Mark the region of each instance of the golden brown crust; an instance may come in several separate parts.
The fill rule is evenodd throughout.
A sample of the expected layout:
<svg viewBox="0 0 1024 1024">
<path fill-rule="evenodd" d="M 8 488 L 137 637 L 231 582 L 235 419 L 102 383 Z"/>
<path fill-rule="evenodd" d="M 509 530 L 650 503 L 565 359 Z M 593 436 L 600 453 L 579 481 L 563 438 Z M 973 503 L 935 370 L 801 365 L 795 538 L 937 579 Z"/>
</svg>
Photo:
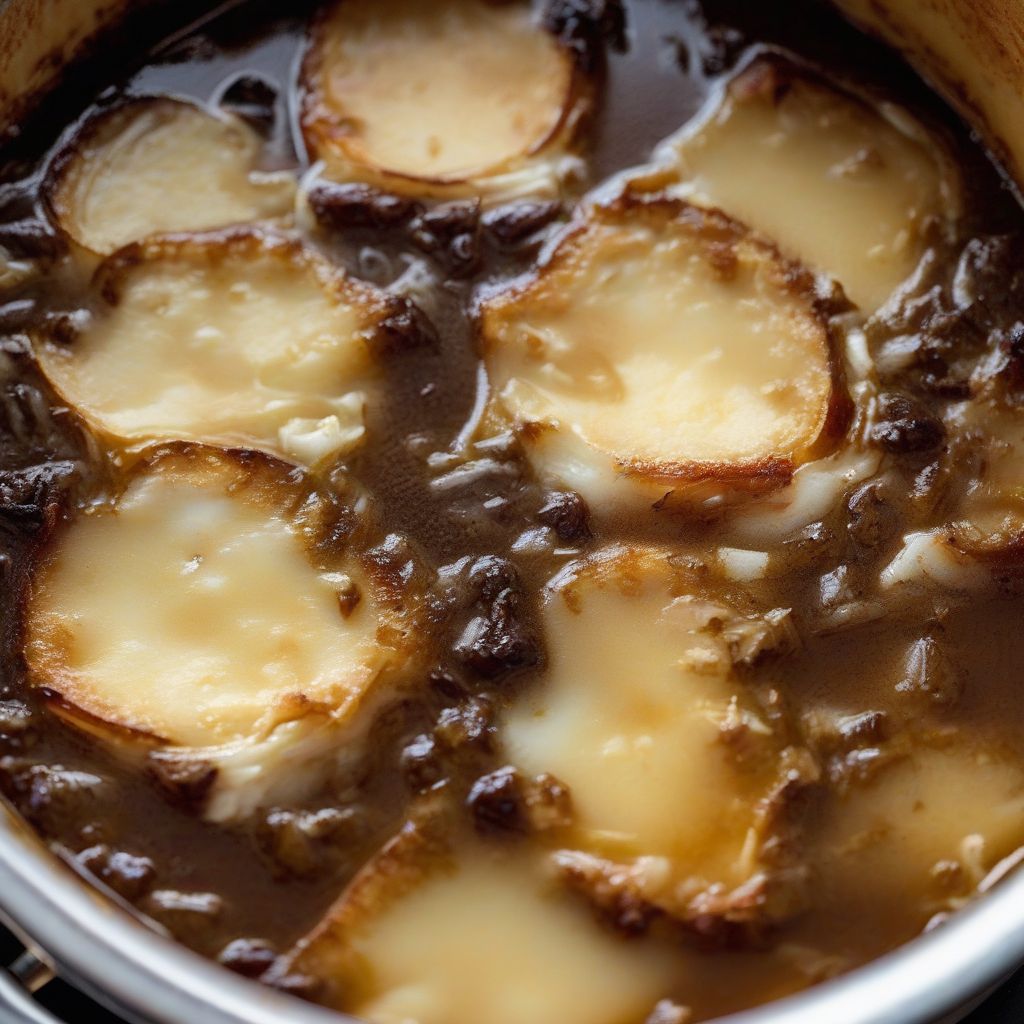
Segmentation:
<svg viewBox="0 0 1024 1024">
<path fill-rule="evenodd" d="M 586 74 L 567 47 L 552 35 L 552 42 L 558 46 L 566 67 L 566 83 L 559 115 L 545 135 L 535 140 L 527 150 L 495 164 L 438 176 L 417 175 L 377 164 L 359 153 L 354 145 L 351 121 L 325 101 L 319 84 L 324 71 L 323 51 L 325 38 L 340 7 L 351 0 L 335 0 L 320 9 L 313 19 L 305 52 L 300 65 L 299 81 L 302 85 L 299 116 L 299 124 L 305 144 L 314 158 L 329 159 L 333 157 L 342 159 L 358 179 L 399 192 L 433 191 L 439 189 L 442 196 L 447 189 L 471 185 L 500 174 L 516 170 L 523 161 L 558 146 L 568 150 L 575 144 L 592 111 L 596 88 L 593 76 Z"/>
<path fill-rule="evenodd" d="M 611 202 L 593 205 L 560 236 L 557 245 L 533 274 L 508 289 L 481 302 L 476 311 L 481 350 L 485 358 L 494 348 L 495 328 L 505 312 L 528 297 L 544 299 L 548 289 L 548 275 L 574 263 L 579 245 L 595 225 L 645 223 L 657 227 L 669 221 L 696 240 L 703 256 L 725 280 L 732 276 L 742 255 L 758 260 L 768 271 L 772 285 L 802 301 L 818 325 L 832 383 L 829 400 L 814 440 L 801 451 L 801 462 L 821 458 L 832 452 L 846 433 L 855 408 L 847 390 L 840 339 L 828 316 L 836 303 L 819 295 L 815 276 L 802 265 L 783 256 L 776 245 L 720 210 L 698 206 L 680 198 L 661 194 L 646 194 L 628 189 Z M 756 494 L 788 484 L 798 464 L 792 458 L 768 455 L 754 460 L 722 462 L 691 460 L 672 461 L 637 458 L 616 458 L 617 469 L 624 475 L 647 481 L 677 485 L 719 481 Z M 520 431 L 537 439 L 545 430 L 544 423 L 516 423 Z"/>
<path fill-rule="evenodd" d="M 154 444 L 180 439 L 223 446 L 259 448 L 309 467 L 321 458 L 327 467 L 361 442 L 361 433 L 350 443 L 345 437 L 365 422 L 365 388 L 375 387 L 381 356 L 403 340 L 400 328 L 415 310 L 410 304 L 352 276 L 295 236 L 259 226 L 242 225 L 209 231 L 155 235 L 125 246 L 108 256 L 94 271 L 89 292 L 90 318 L 68 330 L 61 322 L 42 323 L 30 332 L 39 369 L 62 400 L 112 449 L 130 461 Z M 272 328 L 277 348 L 303 343 L 311 354 L 322 353 L 325 367 L 320 383 L 308 373 L 300 385 L 289 384 L 287 351 L 270 356 L 280 370 L 276 382 L 271 370 L 256 371 L 243 362 L 237 379 L 211 377 L 209 362 L 181 363 L 194 394 L 220 388 L 228 402 L 160 407 L 152 421 L 132 422 L 130 400 L 112 398 L 126 386 L 166 397 L 161 388 L 179 355 L 167 342 L 167 321 L 137 297 L 154 277 L 207 305 L 203 315 L 218 329 L 244 313 L 226 299 L 228 287 L 245 284 L 251 275 L 265 282 L 273 277 L 285 312 L 292 294 L 296 294 L 296 317 L 308 313 L 292 337 L 286 311 Z M 321 454 L 289 438 L 284 427 L 312 426 L 323 416 L 333 416 L 338 443 L 327 434 Z M 157 369 L 132 381 L 134 362 L 126 355 L 135 345 L 142 346 L 141 360 L 147 360 L 149 340 L 154 339 Z M 243 350 L 249 334 L 236 330 L 214 335 L 226 353 Z M 120 346 L 121 357 L 107 359 L 108 373 L 89 375 L 91 361 L 106 358 L 104 346 Z M 321 314 L 321 332 L 330 331 L 332 347 L 317 346 L 315 312 Z M 126 318 L 136 317 L 134 333 L 118 327 L 122 308 Z M 215 292 L 193 287 L 193 280 L 209 277 Z M 232 402 L 244 410 L 239 421 L 231 420 Z M 258 288 L 249 293 L 262 302 L 267 290 Z M 189 316 L 185 302 L 174 308 L 183 318 Z M 261 330 L 264 320 L 249 324 L 247 332 Z M 315 310 L 301 303 L 317 297 Z"/>
<path fill-rule="evenodd" d="M 77 193 L 82 175 L 88 180 L 89 162 L 107 146 L 117 143 L 119 133 L 133 128 L 133 123 L 149 117 L 156 127 L 166 127 L 183 118 L 191 118 L 193 131 L 198 121 L 206 132 L 216 131 L 223 151 L 238 153 L 238 186 L 246 189 L 245 196 L 252 203 L 251 216 L 244 216 L 245 203 L 225 213 L 225 220 L 202 218 L 198 223 L 188 210 L 177 211 L 173 208 L 154 212 L 161 231 L 181 227 L 196 231 L 215 229 L 239 221 L 260 221 L 290 213 L 295 186 L 277 175 L 256 186 L 246 177 L 257 169 L 256 162 L 261 142 L 250 127 L 230 114 L 208 110 L 189 101 L 163 96 L 141 96 L 125 100 L 89 118 L 69 135 L 48 164 L 41 190 L 41 198 L 50 218 L 68 240 L 80 251 L 97 258 L 109 254 L 115 246 L 97 246 L 94 230 L 80 220 L 81 211 L 76 207 L 83 197 Z M 163 174 L 188 173 L 175 167 L 161 168 Z M 215 138 L 205 139 L 207 147 L 216 147 Z M 100 238 L 105 233 L 100 224 Z"/>
<path fill-rule="evenodd" d="M 378 650 L 412 652 L 420 601 L 413 584 L 399 595 L 379 565 L 363 551 L 362 525 L 335 495 L 318 490 L 309 474 L 263 452 L 246 449 L 221 449 L 190 442 L 172 442 L 150 450 L 121 477 L 115 494 L 107 498 L 107 508 L 97 514 L 116 515 L 119 500 L 134 484 L 156 474 L 171 475 L 201 485 L 212 478 L 232 499 L 259 505 L 290 522 L 315 572 L 341 572 L 348 576 L 357 565 L 362 581 L 352 585 L 369 587 L 378 616 L 375 629 Z M 39 547 L 33 576 L 20 601 L 29 682 L 58 717 L 136 757 L 139 746 L 166 745 L 166 738 L 118 720 L 116 707 L 107 712 L 94 700 L 91 709 L 75 703 L 80 680 L 66 665 L 67 644 L 62 625 L 50 616 L 37 623 L 33 608 L 38 596 L 46 591 L 50 574 L 60 554 L 62 539 L 78 520 L 67 517 L 51 529 Z M 275 724 L 301 719 L 308 721 L 318 717 L 326 723 L 339 709 L 330 701 L 317 700 L 299 690 L 276 695 L 273 719 Z M 405 658 L 386 664 L 380 679 L 393 677 L 395 670 L 404 671 Z"/>
<path fill-rule="evenodd" d="M 186 232 L 162 234 L 128 244 L 106 258 L 94 272 L 92 284 L 96 293 L 110 306 L 117 305 L 127 279 L 132 271 L 150 262 L 177 260 L 194 261 L 216 266 L 230 259 L 251 259 L 266 255 L 314 273 L 326 293 L 338 301 L 350 304 L 363 314 L 365 329 L 369 329 L 401 308 L 399 301 L 352 277 L 296 237 L 260 227 L 240 225 L 201 232 Z"/>
<path fill-rule="evenodd" d="M 307 474 L 263 452 L 245 449 L 221 449 L 190 442 L 172 442 L 149 451 L 120 478 L 117 493 L 108 497 L 108 514 L 115 514 L 120 497 L 136 482 L 154 473 L 174 474 L 190 480 L 227 471 L 235 477 L 226 482 L 226 488 L 233 497 L 245 493 L 246 499 L 283 514 L 295 523 L 312 560 L 314 553 L 314 538 L 344 521 L 344 510 L 318 494 Z M 66 667 L 62 651 L 67 647 L 59 635 L 39 634 L 31 612 L 34 597 L 45 588 L 65 533 L 74 527 L 76 519 L 67 517 L 53 526 L 40 545 L 31 581 L 21 600 L 25 625 L 25 653 L 30 684 L 36 688 L 54 713 L 77 728 L 119 743 L 163 744 L 166 740 L 144 729 L 135 728 L 79 706 L 66 695 L 74 693 L 77 683 Z"/>
<path fill-rule="evenodd" d="M 71 208 L 66 192 L 71 174 L 84 146 L 89 143 L 97 141 L 117 126 L 119 121 L 137 111 L 145 108 L 171 110 L 192 105 L 169 97 L 137 97 L 121 102 L 86 121 L 71 134 L 49 162 L 41 191 L 43 203 L 52 220 L 68 234 L 67 223 Z"/>
</svg>

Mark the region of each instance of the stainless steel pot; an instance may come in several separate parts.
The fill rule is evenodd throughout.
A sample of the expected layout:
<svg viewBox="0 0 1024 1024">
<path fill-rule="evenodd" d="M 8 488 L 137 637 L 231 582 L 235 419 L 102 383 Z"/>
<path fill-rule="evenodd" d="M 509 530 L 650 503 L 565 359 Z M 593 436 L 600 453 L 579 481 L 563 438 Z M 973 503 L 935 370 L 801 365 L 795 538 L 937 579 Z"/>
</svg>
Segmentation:
<svg viewBox="0 0 1024 1024">
<path fill-rule="evenodd" d="M 346 1018 L 284 996 L 230 974 L 144 926 L 117 906 L 116 901 L 89 888 L 49 852 L 9 811 L 0 806 L 0 918 L 16 932 L 40 961 L 128 1020 L 148 1024 L 337 1024 Z M 1018 873 L 940 928 L 860 970 L 795 997 L 729 1018 L 729 1024 L 953 1024 L 1024 961 L 1024 874 Z M 1024 183 L 1024 4 L 1016 0 L 835 0 L 854 19 L 904 49 L 909 59 L 971 120 L 1018 183 Z M 0 130 L 18 120 L 37 92 L 53 82 L 81 48 L 128 9 L 139 9 L 149 0 L 0 0 Z M 17 975 L 0 970 L 0 1021 L 16 1024 L 54 1024 L 54 1020 L 27 997 Z"/>
</svg>

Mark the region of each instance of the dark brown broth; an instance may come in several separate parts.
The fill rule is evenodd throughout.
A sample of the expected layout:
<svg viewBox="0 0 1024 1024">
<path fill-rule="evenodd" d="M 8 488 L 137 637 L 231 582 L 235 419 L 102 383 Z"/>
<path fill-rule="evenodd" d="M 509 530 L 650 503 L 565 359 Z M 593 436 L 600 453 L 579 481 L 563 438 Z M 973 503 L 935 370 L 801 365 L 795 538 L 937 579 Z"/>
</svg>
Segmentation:
<svg viewBox="0 0 1024 1024">
<path fill-rule="evenodd" d="M 284 812 L 273 829 L 260 819 L 230 828 L 215 827 L 171 802 L 153 779 L 132 771 L 53 717 L 25 687 L 19 651 L 19 601 L 36 539 L 51 519 L 101 495 L 118 471 L 67 411 L 44 412 L 53 397 L 32 367 L 21 330 L 44 315 L 75 310 L 84 284 L 59 274 L 0 301 L 1 344 L 18 368 L 7 383 L 0 434 L 3 659 L 0 697 L 26 701 L 34 713 L 29 731 L 0 733 L 0 785 L 18 808 L 67 860 L 97 845 L 149 859 L 153 866 L 143 883 L 113 872 L 106 881 L 143 907 L 152 888 L 214 893 L 222 902 L 218 914 L 165 916 L 164 921 L 184 942 L 211 956 L 237 937 L 260 937 L 283 951 L 318 919 L 345 882 L 400 821 L 411 794 L 409 759 L 399 752 L 447 707 L 499 706 L 521 687 L 538 684 L 529 662 L 544 659 L 534 617 L 538 589 L 559 565 L 512 555 L 516 537 L 540 524 L 546 496 L 514 450 L 495 459 L 494 471 L 450 491 L 433 487 L 428 455 L 447 452 L 473 412 L 480 375 L 468 308 L 476 284 L 527 267 L 536 247 L 501 253 L 482 238 L 478 270 L 449 277 L 429 311 L 440 342 L 383 358 L 388 384 L 370 413 L 371 444 L 354 465 L 355 474 L 375 499 L 376 533 L 413 557 L 426 581 L 458 560 L 488 557 L 519 591 L 520 656 L 493 673 L 452 651 L 467 621 L 482 610 L 479 595 L 463 570 L 449 593 L 434 585 L 439 608 L 430 642 L 435 674 L 422 700 L 396 708 L 378 728 L 375 752 L 360 788 L 344 795 L 326 791 Z M 708 0 L 703 5 L 667 0 L 631 0 L 625 51 L 610 50 L 604 102 L 590 159 L 595 181 L 645 159 L 652 146 L 698 110 L 711 84 L 754 44 L 776 44 L 871 93 L 893 97 L 948 137 L 969 184 L 965 230 L 976 236 L 1022 229 L 1021 211 L 986 157 L 942 104 L 888 52 L 850 29 L 822 5 L 805 0 L 789 4 L 781 21 L 776 7 L 742 0 Z M 813 638 L 785 673 L 785 696 L 796 718 L 822 705 L 850 714 L 876 709 L 888 714 L 893 732 L 952 721 L 1017 757 L 1024 721 L 1017 695 L 1024 673 L 1015 642 L 1022 602 L 1011 590 L 1004 599 L 950 613 L 922 604 L 897 622 Z M 41 118 L 11 150 L 7 183 L 0 185 L 0 244 L 20 223 L 26 252 L 56 246 L 38 201 L 39 172 L 58 137 L 54 129 L 126 95 L 170 94 L 215 103 L 240 76 L 257 76 L 278 93 L 267 163 L 277 168 L 305 162 L 293 131 L 294 80 L 310 3 L 282 18 L 270 2 L 240 3 L 163 43 L 82 111 L 68 94 L 48 103 Z M 928 916 L 916 902 L 895 903 L 867 877 L 836 879 L 825 865 L 810 910 L 776 937 L 775 945 L 796 942 L 852 967 L 919 932 Z M 845 564 L 853 580 L 873 578 L 898 547 L 899 528 L 867 547 L 849 531 L 850 512 L 840 507 L 823 524 L 832 534 L 815 552 L 794 553 L 791 570 L 753 589 L 759 607 L 794 607 L 813 619 L 823 574 Z M 739 1008 L 798 988 L 808 980 L 770 947 L 760 952 L 704 952 L 708 983 L 694 1011 L 700 1017 Z M 965 673 L 955 714 L 904 699 L 893 687 L 903 651 L 932 629 Z M 403 229 L 386 232 L 359 229 L 320 238 L 329 253 L 349 270 L 384 283 L 401 273 L 406 256 L 422 257 Z M 706 545 L 715 528 L 667 517 L 605 523 L 577 547 L 630 538 Z M 289 815 L 334 806 L 355 815 L 330 842 L 296 839 L 306 852 L 280 854 Z M 501 763 L 500 751 L 484 746 L 440 766 L 463 793 L 477 775 Z M 890 504 L 897 524 L 910 518 L 907 493 L 926 457 L 893 458 Z M 98 784 L 69 792 L 67 772 L 94 775 Z M 825 824 L 836 809 L 826 801 L 812 813 Z M 87 865 L 102 873 L 102 854 L 93 854 Z"/>
</svg>

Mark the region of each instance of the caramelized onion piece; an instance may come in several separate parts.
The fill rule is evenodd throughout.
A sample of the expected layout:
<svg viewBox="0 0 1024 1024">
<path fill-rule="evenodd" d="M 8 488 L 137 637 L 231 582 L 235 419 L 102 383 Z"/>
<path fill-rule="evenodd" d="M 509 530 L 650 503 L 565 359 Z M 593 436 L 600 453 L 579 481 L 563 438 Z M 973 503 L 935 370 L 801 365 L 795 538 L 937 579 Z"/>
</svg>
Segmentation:
<svg viewBox="0 0 1024 1024">
<path fill-rule="evenodd" d="M 672 565 L 668 552 L 655 549 L 611 549 L 564 571 L 547 590 L 542 614 L 549 644 L 548 677 L 507 715 L 500 732 L 510 760 L 528 773 L 549 772 L 569 788 L 576 817 L 554 860 L 568 882 L 584 893 L 621 928 L 643 927 L 622 919 L 645 905 L 707 935 L 722 932 L 732 940 L 790 914 L 800 902 L 799 865 L 777 855 L 790 844 L 789 800 L 818 777 L 808 752 L 788 748 L 778 724 L 766 715 L 733 668 L 787 652 L 798 639 L 785 609 L 751 618 L 693 592 L 693 586 Z"/>
<path fill-rule="evenodd" d="M 722 208 L 775 240 L 786 254 L 838 279 L 851 299 L 867 313 L 872 313 L 912 274 L 928 245 L 947 233 L 959 210 L 960 185 L 951 161 L 940 142 L 904 112 L 893 107 L 875 108 L 778 59 L 762 58 L 747 68 L 723 91 L 720 101 L 700 122 L 687 127 L 664 148 L 694 198 Z"/>
<path fill-rule="evenodd" d="M 257 168 L 262 142 L 247 124 L 229 115 L 210 113 L 186 102 L 161 98 L 136 100 L 90 119 L 74 136 L 52 166 L 47 187 L 50 207 L 59 226 L 82 247 L 103 255 L 155 233 L 202 230 L 281 216 L 292 211 L 296 183 L 289 173 L 261 173 Z"/>
<path fill-rule="evenodd" d="M 298 243 L 266 234 L 240 229 L 207 235 L 158 237 L 115 254 L 99 269 L 100 306 L 86 327 L 69 343 L 46 337 L 37 339 L 37 357 L 54 387 L 87 421 L 127 448 L 176 439 L 260 448 L 305 465 L 352 451 L 363 439 L 363 390 L 373 384 L 374 368 L 367 340 L 390 309 L 389 300 L 369 286 L 352 280 Z"/>
<path fill-rule="evenodd" d="M 563 1024 L 567 1021 L 610 1024 L 641 1018 L 672 980 L 672 965 L 667 952 L 625 944 L 599 927 L 588 912 L 551 887 L 536 859 L 518 849 L 502 851 L 469 843 L 455 853 L 439 847 L 414 826 L 407 826 L 357 877 L 321 923 L 287 958 L 287 972 L 321 979 L 320 999 L 326 1004 L 381 1024 L 414 1020 L 420 1024 Z M 486 936 L 486 941 L 466 943 L 473 936 Z"/>
<path fill-rule="evenodd" d="M 395 190 L 432 194 L 471 193 L 529 186 L 531 163 L 564 154 L 587 98 L 571 57 L 535 19 L 527 2 L 493 3 L 482 0 L 344 0 L 333 5 L 316 25 L 303 70 L 305 94 L 301 125 L 311 154 L 327 163 L 331 177 L 375 181 Z M 552 173 L 536 167 L 542 179 Z"/>
<path fill-rule="evenodd" d="M 498 416 L 513 419 L 541 469 L 601 503 L 613 476 L 621 498 L 653 503 L 668 494 L 721 495 L 761 492 L 786 484 L 796 467 L 829 452 L 844 430 L 850 407 L 826 322 L 816 305 L 810 277 L 732 219 L 676 200 L 624 198 L 612 205 L 594 207 L 564 235 L 547 260 L 526 282 L 484 300 L 479 323 Z"/>
<path fill-rule="evenodd" d="M 31 685 L 49 691 L 60 714 L 131 757 L 153 750 L 166 778 L 181 778 L 204 765 L 218 772 L 209 814 L 230 818 L 266 795 L 315 788 L 322 762 L 343 760 L 366 725 L 385 676 L 398 662 L 401 632 L 385 629 L 390 614 L 353 557 L 319 565 L 312 560 L 312 544 L 331 526 L 333 513 L 288 466 L 262 455 L 185 446 L 164 449 L 140 465 L 114 504 L 75 519 L 57 534 L 37 571 L 26 615 L 26 654 Z"/>
<path fill-rule="evenodd" d="M 1015 575 L 1024 557 L 1024 413 L 1001 397 L 980 395 L 950 408 L 945 419 L 948 431 L 966 442 L 959 459 L 959 474 L 951 474 L 951 487 L 942 500 L 940 525 L 906 534 L 900 549 L 880 574 L 883 590 L 907 584 L 918 589 L 939 585 L 948 592 L 968 594 L 994 590 L 1000 577 L 1010 569 Z"/>
</svg>

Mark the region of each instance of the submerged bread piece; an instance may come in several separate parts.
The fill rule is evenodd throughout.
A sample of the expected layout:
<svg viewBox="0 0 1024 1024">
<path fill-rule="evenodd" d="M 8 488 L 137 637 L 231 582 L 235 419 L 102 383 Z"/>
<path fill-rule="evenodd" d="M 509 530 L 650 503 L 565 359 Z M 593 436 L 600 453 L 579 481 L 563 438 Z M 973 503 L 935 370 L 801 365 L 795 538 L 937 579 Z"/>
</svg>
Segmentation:
<svg viewBox="0 0 1024 1024">
<path fill-rule="evenodd" d="M 343 0 L 334 4 L 316 25 L 303 69 L 305 94 L 301 125 L 312 156 L 326 162 L 329 175 L 343 179 L 371 180 L 398 190 L 433 194 L 469 193 L 515 189 L 516 175 L 528 175 L 532 164 L 564 155 L 585 100 L 571 56 L 537 21 L 528 2 L 492 3 L 487 0 Z"/>
<path fill-rule="evenodd" d="M 589 913 L 551 885 L 534 858 L 521 849 L 495 849 L 469 842 L 455 854 L 438 848 L 409 825 L 355 879 L 324 920 L 288 958 L 288 970 L 322 980 L 319 1001 L 377 1024 L 608 1024 L 644 1019 L 673 977 L 670 960 L 656 949 L 626 943 L 601 929 Z"/>
<path fill-rule="evenodd" d="M 775 240 L 784 253 L 834 277 L 863 312 L 873 313 L 912 274 L 928 245 L 946 232 L 958 212 L 960 187 L 952 163 L 939 142 L 906 113 L 891 107 L 876 108 L 780 60 L 761 57 L 729 83 L 707 116 L 669 141 L 663 149 L 694 199 L 718 206 Z"/>
<path fill-rule="evenodd" d="M 595 465 L 594 475 L 611 471 L 622 477 L 635 496 L 650 503 L 675 490 L 714 493 L 763 491 L 786 483 L 797 466 L 828 452 L 842 433 L 850 406 L 825 318 L 817 309 L 810 277 L 732 219 L 676 200 L 626 198 L 608 206 L 595 206 L 565 234 L 533 277 L 483 301 L 479 320 L 483 347 L 497 411 L 515 422 L 541 469 L 564 476 L 566 465 Z"/>
<path fill-rule="evenodd" d="M 734 670 L 734 664 L 753 664 L 769 653 L 784 654 L 798 639 L 786 608 L 761 616 L 745 616 L 694 593 L 693 582 L 674 568 L 668 552 L 655 549 L 611 549 L 566 570 L 548 587 L 542 611 L 550 658 L 544 684 L 523 697 L 506 717 L 500 733 L 510 761 L 530 773 L 550 773 L 570 789 L 575 822 L 555 860 L 569 881 L 614 916 L 621 898 L 648 904 L 707 933 L 719 917 L 723 927 L 756 927 L 790 913 L 799 894 L 791 886 L 800 873 L 778 853 L 786 848 L 788 784 L 796 787 L 814 781 L 815 768 L 806 753 L 787 746 L 783 729 L 764 712 Z"/>
<path fill-rule="evenodd" d="M 384 675 L 398 663 L 401 633 L 388 628 L 389 614 L 353 557 L 332 554 L 330 563 L 314 562 L 312 547 L 338 515 L 288 466 L 254 452 L 228 452 L 186 446 L 164 449 L 138 467 L 115 503 L 79 516 L 57 533 L 37 570 L 27 608 L 25 649 L 31 685 L 49 690 L 65 717 L 131 755 L 155 749 L 162 764 L 208 764 L 218 769 L 217 787 L 247 784 L 260 792 L 315 785 L 316 771 L 306 756 L 346 757 L 345 742 L 366 725 Z M 228 816 L 238 797 L 227 793 L 210 810 L 214 817 Z"/>
<path fill-rule="evenodd" d="M 44 337 L 35 346 L 42 369 L 62 397 L 95 427 L 129 448 L 174 439 L 260 448 L 306 465 L 352 450 L 363 439 L 363 388 L 369 385 L 374 370 L 367 339 L 389 310 L 388 300 L 373 288 L 348 277 L 299 243 L 266 233 L 239 229 L 196 236 L 162 236 L 123 250 L 105 262 L 98 273 L 99 304 L 89 322 L 70 343 Z"/>
<path fill-rule="evenodd" d="M 82 247 L 103 255 L 156 233 L 203 230 L 280 216 L 292 210 L 296 186 L 291 174 L 266 174 L 257 170 L 262 143 L 258 135 L 241 120 L 222 113 L 212 113 L 186 102 L 161 98 L 135 100 L 92 118 L 72 138 L 51 169 L 48 190 L 49 205 L 60 227 Z"/>
</svg>

